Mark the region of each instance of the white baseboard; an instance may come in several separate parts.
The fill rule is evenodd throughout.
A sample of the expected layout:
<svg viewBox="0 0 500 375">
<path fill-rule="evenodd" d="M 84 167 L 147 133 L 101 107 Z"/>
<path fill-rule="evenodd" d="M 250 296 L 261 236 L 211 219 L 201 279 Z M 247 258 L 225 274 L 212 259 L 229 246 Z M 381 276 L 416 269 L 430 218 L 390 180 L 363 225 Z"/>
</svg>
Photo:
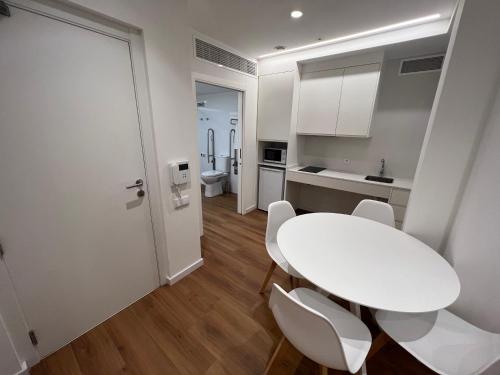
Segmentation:
<svg viewBox="0 0 500 375">
<path fill-rule="evenodd" d="M 167 276 L 166 279 L 168 285 L 172 285 L 179 281 L 186 276 L 200 267 L 204 264 L 203 258 L 200 258 L 192 264 L 183 269 L 172 276 L 171 277 Z"/>
<path fill-rule="evenodd" d="M 21 363 L 21 370 L 14 375 L 29 375 L 29 369 L 27 365 L 26 361 L 25 361 Z"/>
<path fill-rule="evenodd" d="M 257 209 L 257 205 L 255 204 L 251 206 L 246 208 L 243 213 L 244 216 L 246 214 Z"/>
</svg>

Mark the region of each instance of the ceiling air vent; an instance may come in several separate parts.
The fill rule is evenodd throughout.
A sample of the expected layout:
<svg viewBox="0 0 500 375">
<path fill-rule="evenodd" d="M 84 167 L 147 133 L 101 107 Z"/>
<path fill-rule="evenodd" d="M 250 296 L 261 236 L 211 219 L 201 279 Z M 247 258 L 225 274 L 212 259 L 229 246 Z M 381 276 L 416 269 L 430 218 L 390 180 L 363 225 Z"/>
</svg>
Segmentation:
<svg viewBox="0 0 500 375">
<path fill-rule="evenodd" d="M 432 56 L 407 59 L 402 60 L 399 75 L 407 75 L 421 73 L 432 72 L 441 70 L 444 58 L 444 55 L 436 55 Z"/>
<path fill-rule="evenodd" d="M 257 75 L 256 67 L 257 68 L 256 63 L 239 56 L 202 40 L 195 38 L 195 51 L 196 57 L 203 59 L 222 66 L 255 76 Z"/>
</svg>

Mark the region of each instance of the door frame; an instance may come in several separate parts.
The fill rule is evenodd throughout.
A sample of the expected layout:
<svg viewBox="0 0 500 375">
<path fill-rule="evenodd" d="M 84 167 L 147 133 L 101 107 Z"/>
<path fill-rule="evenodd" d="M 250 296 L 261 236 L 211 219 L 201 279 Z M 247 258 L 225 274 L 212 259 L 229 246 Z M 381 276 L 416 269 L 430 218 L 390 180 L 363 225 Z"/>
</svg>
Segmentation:
<svg viewBox="0 0 500 375">
<path fill-rule="evenodd" d="M 240 126 L 240 150 L 238 184 L 237 213 L 243 215 L 243 191 L 244 187 L 243 180 L 243 171 L 245 164 L 243 161 L 245 153 L 245 123 L 244 119 L 245 109 L 244 103 L 247 89 L 246 86 L 238 82 L 228 80 L 218 77 L 196 72 L 192 72 L 192 82 L 194 102 L 193 105 L 196 109 L 196 82 L 204 83 L 238 91 L 238 111 Z M 203 235 L 203 226 L 202 205 L 200 205 L 200 221 L 201 235 Z"/>
<path fill-rule="evenodd" d="M 64 3 L 40 2 L 33 0 L 6 0 L 8 6 L 30 12 L 124 41 L 128 44 L 129 48 L 137 111 L 139 129 L 148 201 L 151 218 L 151 226 L 154 250 L 157 262 L 157 269 L 160 287 L 168 282 L 165 276 L 168 274 L 168 259 L 166 253 L 166 235 L 158 165 L 155 145 L 152 112 L 145 54 L 145 45 L 141 29 L 137 27 L 116 20 L 112 20 Z M 28 336 L 29 328 L 24 314 L 15 294 L 15 290 L 8 270 L 5 264 L 0 264 L 0 318 L 4 322 L 17 355 L 20 361 L 26 361 L 29 367 L 40 361 L 40 356 L 31 343 Z"/>
</svg>

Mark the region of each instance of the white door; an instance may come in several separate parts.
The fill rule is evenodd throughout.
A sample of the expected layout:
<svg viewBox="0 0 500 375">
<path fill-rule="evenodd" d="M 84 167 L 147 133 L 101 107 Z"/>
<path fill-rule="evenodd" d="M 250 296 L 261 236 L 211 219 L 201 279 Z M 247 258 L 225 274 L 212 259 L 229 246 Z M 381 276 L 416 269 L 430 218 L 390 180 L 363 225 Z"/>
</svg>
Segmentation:
<svg viewBox="0 0 500 375">
<path fill-rule="evenodd" d="M 5 254 L 5 260 L 29 326 L 38 335 L 38 350 L 44 357 L 156 288 L 159 283 L 148 197 L 139 198 L 135 188 L 126 190 L 125 186 L 145 177 L 138 118 L 128 42 L 44 16 L 11 7 L 12 17 L 0 19 L 0 235 Z"/>
<path fill-rule="evenodd" d="M 237 182 L 238 186 L 237 209 L 237 213 L 242 214 L 243 200 L 243 157 L 244 133 L 244 116 L 243 109 L 244 93 L 238 90 L 238 120 L 237 131 L 236 131 L 238 139 L 238 149 L 236 157 L 237 158 L 238 170 Z"/>
<path fill-rule="evenodd" d="M 334 135 L 338 116 L 340 99 L 342 90 L 343 74 L 344 69 L 336 69 L 316 72 L 306 73 L 302 75 L 300 83 L 298 112 L 297 133 L 307 134 L 328 135 Z"/>
<path fill-rule="evenodd" d="M 380 72 L 380 64 L 370 64 L 366 65 L 346 68 L 344 73 L 344 77 L 336 130 L 336 136 L 353 136 L 368 137 L 370 134 L 370 127 L 376 99 Z"/>
</svg>

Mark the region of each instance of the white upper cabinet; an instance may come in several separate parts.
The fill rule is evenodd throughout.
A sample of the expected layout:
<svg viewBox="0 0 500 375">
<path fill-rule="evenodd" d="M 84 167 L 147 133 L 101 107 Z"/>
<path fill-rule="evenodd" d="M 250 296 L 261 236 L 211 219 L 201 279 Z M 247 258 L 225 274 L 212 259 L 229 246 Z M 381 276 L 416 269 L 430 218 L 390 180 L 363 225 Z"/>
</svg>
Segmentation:
<svg viewBox="0 0 500 375">
<path fill-rule="evenodd" d="M 300 93 L 298 111 L 297 134 L 305 134 L 335 136 L 364 137 L 370 137 L 370 126 L 375 106 L 381 67 L 381 63 L 375 63 L 343 68 L 303 73 L 300 82 Z"/>
<path fill-rule="evenodd" d="M 258 108 L 258 116 L 257 120 L 258 134 L 258 139 L 287 142 L 289 137 L 293 97 L 294 79 L 295 71 L 265 75 L 259 77 Z"/>
<path fill-rule="evenodd" d="M 368 137 L 370 134 L 370 126 L 374 110 L 380 73 L 380 64 L 371 64 L 354 67 L 345 68 L 342 88 L 342 92 L 336 130 L 335 134 L 338 136 L 347 136 Z"/>
<path fill-rule="evenodd" d="M 327 135 L 334 135 L 336 127 L 342 88 L 343 69 L 335 69 L 316 72 L 306 73 L 302 74 L 300 83 L 298 113 L 297 129 L 297 133 L 302 134 Z"/>
</svg>

